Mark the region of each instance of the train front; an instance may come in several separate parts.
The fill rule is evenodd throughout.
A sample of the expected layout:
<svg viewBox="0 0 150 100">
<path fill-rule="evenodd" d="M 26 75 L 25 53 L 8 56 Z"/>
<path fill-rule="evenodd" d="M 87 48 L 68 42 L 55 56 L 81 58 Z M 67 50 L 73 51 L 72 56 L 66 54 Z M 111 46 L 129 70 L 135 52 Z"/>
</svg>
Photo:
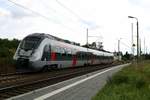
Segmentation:
<svg viewBox="0 0 150 100">
<path fill-rule="evenodd" d="M 42 38 L 38 36 L 30 35 L 26 37 L 21 41 L 21 42 L 18 47 L 16 52 L 13 58 L 16 62 L 16 70 L 19 72 L 25 72 L 34 71 L 38 70 L 38 67 L 35 66 L 34 63 L 38 62 L 40 58 L 39 51 L 38 53 L 38 48 L 42 40 Z"/>
</svg>

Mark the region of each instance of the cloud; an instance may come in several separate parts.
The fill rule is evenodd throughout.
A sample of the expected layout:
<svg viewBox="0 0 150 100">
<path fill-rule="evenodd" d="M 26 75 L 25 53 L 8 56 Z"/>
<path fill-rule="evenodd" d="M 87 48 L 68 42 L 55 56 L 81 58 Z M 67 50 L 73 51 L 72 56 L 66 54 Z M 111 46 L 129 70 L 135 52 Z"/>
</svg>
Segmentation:
<svg viewBox="0 0 150 100">
<path fill-rule="evenodd" d="M 150 5 L 149 7 L 150 2 L 147 0 L 58 0 L 66 6 L 66 8 L 54 0 L 10 0 L 22 6 L 26 8 L 24 8 L 17 6 L 12 3 L 5 0 L 0 0 L 0 28 L 1 34 L 0 32 L 0 37 L 9 38 L 15 37 L 18 38 L 22 38 L 31 33 L 38 32 L 42 32 L 49 33 L 56 36 L 66 39 L 78 42 L 82 44 L 86 44 L 86 28 L 89 28 L 89 35 L 94 35 L 98 36 L 100 35 L 104 38 L 100 40 L 104 42 L 104 48 L 110 50 L 110 51 L 117 50 L 117 38 L 127 38 L 126 42 L 131 40 L 131 23 L 134 23 L 134 35 L 136 33 L 135 28 L 136 30 L 136 20 L 130 19 L 130 20 L 126 17 L 129 15 L 133 16 L 138 17 L 139 21 L 139 25 L 140 33 L 142 33 L 141 37 L 147 33 L 148 35 L 149 31 L 149 18 L 150 16 L 149 11 Z M 89 43 L 98 39 L 96 38 L 89 38 Z M 130 50 L 130 48 L 122 47 L 122 51 Z"/>
<path fill-rule="evenodd" d="M 9 17 L 11 17 L 15 19 L 19 19 L 25 17 L 29 17 L 33 16 L 33 14 L 27 10 L 14 4 L 11 2 L 5 0 L 1 0 L 0 3 L 0 10 L 1 8 L 4 12 L 5 10 L 5 14 L 6 12 L 8 16 L 9 13 Z"/>
<path fill-rule="evenodd" d="M 142 3 L 143 0 L 142 1 L 140 0 L 128 0 L 130 4 L 131 3 L 133 5 L 142 5 L 143 1 Z"/>
<path fill-rule="evenodd" d="M 10 15 L 10 12 L 8 10 L 1 8 L 0 9 L 0 17 L 4 17 L 5 15 L 5 17 Z"/>
<path fill-rule="evenodd" d="M 129 4 L 133 7 L 131 8 L 135 7 L 137 9 L 138 8 L 139 10 L 139 8 L 145 11 L 149 12 L 150 8 L 150 1 L 148 0 L 128 0 Z"/>
</svg>

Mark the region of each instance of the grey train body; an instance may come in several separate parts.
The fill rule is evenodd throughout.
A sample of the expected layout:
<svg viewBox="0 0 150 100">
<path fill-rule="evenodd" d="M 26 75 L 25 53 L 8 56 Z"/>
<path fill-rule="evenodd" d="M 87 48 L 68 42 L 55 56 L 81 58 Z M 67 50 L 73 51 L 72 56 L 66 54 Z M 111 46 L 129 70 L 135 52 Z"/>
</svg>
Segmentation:
<svg viewBox="0 0 150 100">
<path fill-rule="evenodd" d="M 41 33 L 35 33 L 30 35 L 29 35 L 22 40 L 19 45 L 13 58 L 16 62 L 17 66 L 17 68 L 22 69 L 27 69 L 35 71 L 41 70 L 45 68 L 54 68 L 52 67 L 59 68 L 72 67 L 88 65 L 92 65 L 103 64 L 112 63 L 113 61 L 113 53 L 101 51 L 96 50 L 83 47 L 64 42 L 65 41 L 61 39 L 47 34 Z"/>
</svg>

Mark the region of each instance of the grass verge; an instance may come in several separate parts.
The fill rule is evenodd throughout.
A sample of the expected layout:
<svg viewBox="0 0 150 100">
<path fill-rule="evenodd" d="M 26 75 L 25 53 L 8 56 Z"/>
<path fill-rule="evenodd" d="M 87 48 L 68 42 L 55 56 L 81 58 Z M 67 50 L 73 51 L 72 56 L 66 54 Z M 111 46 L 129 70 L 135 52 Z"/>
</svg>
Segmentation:
<svg viewBox="0 0 150 100">
<path fill-rule="evenodd" d="M 124 68 L 119 72 L 115 74 L 112 78 L 108 78 L 107 83 L 97 94 L 97 95 L 92 98 L 92 100 L 150 100 L 150 61 L 144 61 L 138 64 L 132 64 L 129 66 Z"/>
</svg>

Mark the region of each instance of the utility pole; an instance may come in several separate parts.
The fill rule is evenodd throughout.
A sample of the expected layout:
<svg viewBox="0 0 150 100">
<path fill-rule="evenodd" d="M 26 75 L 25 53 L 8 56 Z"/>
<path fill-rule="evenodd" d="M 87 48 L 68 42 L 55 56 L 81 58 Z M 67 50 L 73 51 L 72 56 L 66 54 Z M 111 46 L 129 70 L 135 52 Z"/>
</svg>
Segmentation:
<svg viewBox="0 0 150 100">
<path fill-rule="evenodd" d="M 134 57 L 134 52 L 133 39 L 133 23 L 131 23 L 131 34 L 132 32 L 131 39 L 131 51 Z"/>
<path fill-rule="evenodd" d="M 137 23 L 137 64 L 139 61 L 138 62 L 139 59 L 139 28 L 138 19 L 136 17 Z"/>
<path fill-rule="evenodd" d="M 139 51 L 140 49 L 139 54 L 140 57 L 141 55 L 141 51 L 142 53 L 141 48 L 141 42 L 142 44 L 141 39 L 139 39 L 139 43 L 140 41 L 139 46 Z"/>
<path fill-rule="evenodd" d="M 120 51 L 120 38 L 118 41 L 118 54 Z"/>
<path fill-rule="evenodd" d="M 88 27 L 87 30 L 87 49 L 89 47 L 88 42 Z"/>
<path fill-rule="evenodd" d="M 86 31 L 87 31 L 87 53 L 88 51 L 89 46 L 88 42 L 88 27 Z M 87 65 L 88 64 L 88 60 L 86 60 Z"/>
<path fill-rule="evenodd" d="M 147 45 L 146 47 L 146 55 L 147 53 Z"/>
<path fill-rule="evenodd" d="M 139 27 L 138 18 L 137 17 L 129 16 L 128 17 L 128 18 L 132 18 L 136 19 L 137 23 L 136 22 L 137 26 L 137 64 L 139 61 L 138 62 L 139 58 Z"/>
<path fill-rule="evenodd" d="M 120 49 L 120 43 L 121 37 L 118 41 L 118 58 L 119 62 L 121 59 L 120 52 L 121 54 Z"/>
<path fill-rule="evenodd" d="M 145 53 L 145 36 L 144 38 L 144 55 Z"/>
</svg>

